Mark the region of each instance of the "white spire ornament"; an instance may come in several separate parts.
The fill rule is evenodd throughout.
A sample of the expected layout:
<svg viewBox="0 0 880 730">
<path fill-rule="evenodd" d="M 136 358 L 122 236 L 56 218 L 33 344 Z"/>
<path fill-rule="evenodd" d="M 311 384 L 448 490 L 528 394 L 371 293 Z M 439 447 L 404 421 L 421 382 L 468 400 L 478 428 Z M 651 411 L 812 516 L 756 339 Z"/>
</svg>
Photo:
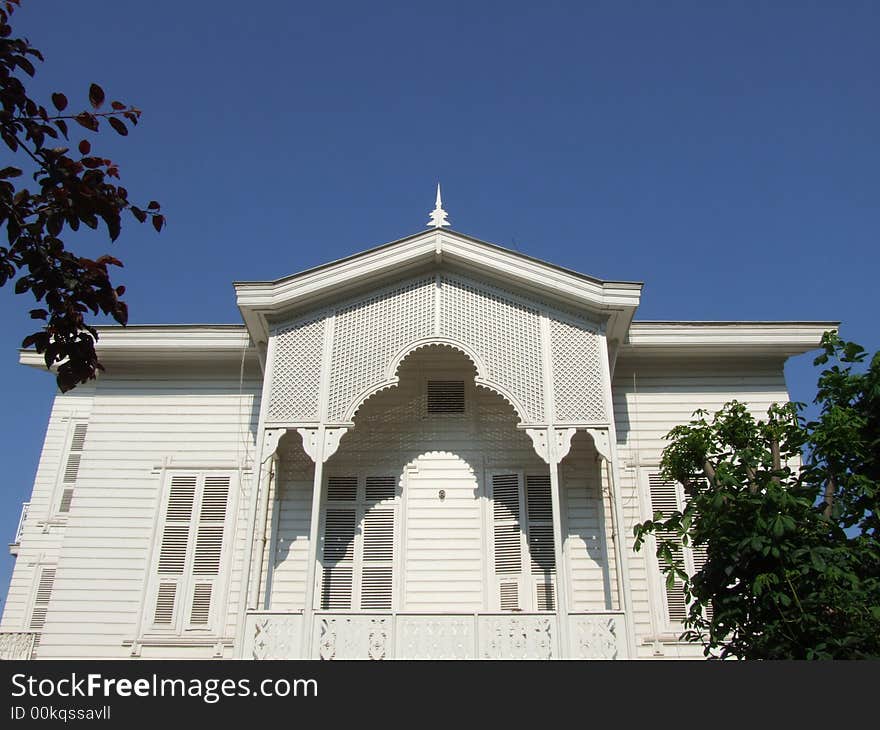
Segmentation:
<svg viewBox="0 0 880 730">
<path fill-rule="evenodd" d="M 435 205 L 434 210 L 430 212 L 430 219 L 427 225 L 434 228 L 441 228 L 445 226 L 451 226 L 447 219 L 447 213 L 442 207 L 442 202 L 440 186 L 438 181 Z"/>
</svg>

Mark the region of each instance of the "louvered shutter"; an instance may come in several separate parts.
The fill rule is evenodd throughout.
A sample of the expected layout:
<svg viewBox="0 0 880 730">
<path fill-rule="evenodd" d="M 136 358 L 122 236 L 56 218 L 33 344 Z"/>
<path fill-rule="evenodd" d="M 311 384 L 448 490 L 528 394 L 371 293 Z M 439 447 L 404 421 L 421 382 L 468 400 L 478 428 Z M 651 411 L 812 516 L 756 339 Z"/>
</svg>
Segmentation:
<svg viewBox="0 0 880 730">
<path fill-rule="evenodd" d="M 680 503 L 677 483 L 663 480 L 658 473 L 650 473 L 648 476 L 652 514 L 659 512 L 665 518 L 675 511 L 680 509 Z M 683 621 L 687 614 L 687 607 L 684 594 L 684 587 L 681 581 L 676 578 L 673 582 L 671 588 L 666 585 L 666 575 L 661 575 L 661 584 L 667 612 L 667 618 L 670 623 L 677 623 Z M 674 560 L 684 566 L 684 551 L 680 541 L 673 531 L 656 531 L 656 539 L 658 543 L 664 540 L 669 540 L 672 545 L 672 552 Z"/>
<path fill-rule="evenodd" d="M 57 509 L 57 514 L 65 514 L 69 513 L 74 492 L 74 488 L 78 475 L 88 427 L 88 423 L 76 423 L 74 427 L 62 476 L 62 487 Z"/>
<path fill-rule="evenodd" d="M 323 568 L 321 592 L 321 608 L 333 610 L 347 610 L 352 608 L 356 528 L 357 524 L 357 507 L 334 507 L 325 510 L 323 553 Z"/>
<path fill-rule="evenodd" d="M 493 539 L 494 570 L 496 578 L 499 606 L 503 610 L 521 610 L 520 585 L 523 566 L 522 553 L 523 535 L 521 521 L 522 508 L 521 499 L 520 476 L 516 473 L 496 473 L 491 476 L 492 499 Z"/>
<path fill-rule="evenodd" d="M 34 599 L 29 626 L 30 630 L 40 631 L 44 628 L 49 604 L 54 584 L 56 573 L 56 567 L 45 567 L 40 570 L 39 577 Z"/>
<path fill-rule="evenodd" d="M 231 480 L 228 475 L 208 475 L 204 479 L 195 531 L 195 542 L 192 573 L 193 577 L 188 622 L 190 627 L 203 628 L 210 624 L 212 602 L 217 590 L 217 583 L 220 573 Z"/>
<path fill-rule="evenodd" d="M 175 628 L 179 612 L 177 607 L 183 599 L 181 592 L 185 579 L 198 478 L 194 473 L 185 475 L 175 475 L 171 477 L 165 517 L 163 525 L 157 566 L 158 580 L 153 616 L 153 624 L 158 627 Z"/>
<path fill-rule="evenodd" d="M 535 608 L 539 611 L 555 611 L 555 592 L 554 577 L 556 572 L 554 539 L 552 517 L 552 499 L 550 475 L 526 475 L 527 532 L 530 561 L 530 570 L 535 582 Z"/>
</svg>

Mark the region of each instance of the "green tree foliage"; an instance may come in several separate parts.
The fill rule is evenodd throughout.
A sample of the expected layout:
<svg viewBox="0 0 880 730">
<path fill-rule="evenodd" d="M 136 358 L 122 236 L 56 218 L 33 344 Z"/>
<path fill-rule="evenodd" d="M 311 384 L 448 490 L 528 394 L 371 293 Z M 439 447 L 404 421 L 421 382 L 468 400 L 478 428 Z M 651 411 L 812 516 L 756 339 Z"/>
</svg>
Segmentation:
<svg viewBox="0 0 880 730">
<path fill-rule="evenodd" d="M 683 511 L 657 515 L 635 527 L 637 550 L 652 532 L 669 531 L 685 544 L 706 547 L 708 558 L 701 570 L 690 577 L 676 561 L 670 540 L 657 538 L 657 554 L 670 586 L 676 578 L 684 582 L 689 608 L 683 639 L 701 642 L 707 656 L 765 659 L 867 658 L 880 656 L 880 547 L 878 543 L 878 485 L 880 481 L 880 352 L 864 368 L 865 350 L 829 331 L 822 339 L 823 352 L 814 363 L 826 366 L 818 379 L 817 420 L 805 422 L 800 404 L 773 405 L 764 420 L 754 418 L 742 403 L 730 402 L 713 415 L 697 410 L 694 420 L 671 430 L 661 463 L 662 477 L 683 483 L 688 500 Z"/>
<path fill-rule="evenodd" d="M 149 218 L 158 232 L 165 221 L 155 200 L 142 209 L 129 202 L 127 189 L 113 182 L 119 178 L 118 165 L 92 151 L 90 141 L 81 139 L 72 155 L 68 143 L 71 127 L 97 132 L 104 121 L 117 133 L 125 137 L 142 114 L 138 108 L 113 100 L 105 111 L 105 91 L 93 82 L 88 90 L 89 110 L 67 113 L 68 101 L 64 94 L 53 93 L 51 111 L 28 96 L 23 80 L 35 74 L 34 62 L 43 61 L 43 55 L 24 38 L 12 38 L 11 17 L 20 0 L 0 2 L 0 137 L 10 151 L 21 157 L 24 167 L 6 166 L 0 169 L 0 227 L 6 227 L 6 245 L 0 245 L 0 287 L 14 279 L 16 294 L 31 293 L 42 306 L 30 311 L 31 318 L 46 322 L 41 329 L 24 338 L 23 347 L 33 346 L 44 356 L 47 368 L 57 364 L 57 383 L 63 392 L 93 377 L 101 366 L 95 353 L 96 330 L 85 322 L 86 313 L 110 315 L 123 326 L 128 321 L 127 307 L 121 298 L 125 288 L 112 285 L 108 267 L 123 265 L 109 254 L 95 260 L 79 256 L 67 249 L 61 238 L 67 228 L 76 232 L 82 224 L 96 230 L 102 221 L 112 242 L 121 232 L 121 213 L 127 209 L 141 224 Z M 26 184 L 29 176 L 35 185 Z"/>
</svg>

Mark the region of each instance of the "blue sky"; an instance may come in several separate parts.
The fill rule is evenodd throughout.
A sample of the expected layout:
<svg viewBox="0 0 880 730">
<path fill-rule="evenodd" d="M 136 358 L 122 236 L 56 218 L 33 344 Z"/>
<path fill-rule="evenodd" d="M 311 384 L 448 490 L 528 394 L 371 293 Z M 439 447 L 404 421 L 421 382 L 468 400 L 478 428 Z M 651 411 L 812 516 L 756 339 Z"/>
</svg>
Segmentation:
<svg viewBox="0 0 880 730">
<path fill-rule="evenodd" d="M 144 109 L 141 124 L 125 139 L 108 130 L 90 137 L 95 152 L 116 160 L 132 199 L 161 201 L 169 226 L 160 234 L 130 221 L 116 244 L 91 233 L 66 238 L 69 246 L 94 256 L 109 251 L 126 262 L 116 281 L 126 285 L 132 323 L 239 322 L 231 280 L 275 278 L 419 231 L 425 226 L 439 178 L 454 229 L 602 278 L 645 281 L 638 319 L 841 319 L 843 336 L 880 350 L 876 318 L 880 181 L 879 6 L 876 2 L 435 2 L 211 3 L 25 0 L 12 25 L 47 56 L 29 90 L 47 102 L 51 91 L 64 91 L 75 108 L 85 108 L 88 83 L 99 82 L 109 95 Z M 0 454 L 4 468 L 0 539 L 12 539 L 21 504 L 30 494 L 54 391 L 51 375 L 17 365 L 17 347 L 29 330 L 32 302 L 0 289 L 0 366 L 6 405 L 0 418 Z M 811 400 L 815 382 L 810 356 L 799 356 L 785 368 L 793 399 Z M 4 597 L 13 558 L 0 559 L 0 592 Z"/>
</svg>

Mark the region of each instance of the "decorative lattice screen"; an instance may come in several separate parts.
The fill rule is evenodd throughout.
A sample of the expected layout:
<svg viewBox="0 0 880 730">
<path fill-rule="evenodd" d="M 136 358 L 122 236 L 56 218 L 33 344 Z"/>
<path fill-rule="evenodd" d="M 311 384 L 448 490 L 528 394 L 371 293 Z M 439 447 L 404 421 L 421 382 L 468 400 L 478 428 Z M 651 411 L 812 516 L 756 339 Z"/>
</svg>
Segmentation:
<svg viewBox="0 0 880 730">
<path fill-rule="evenodd" d="M 590 330 L 556 319 L 551 319 L 551 332 L 555 413 L 557 422 L 604 422 L 606 414 L 602 373 L 600 365 L 600 344 L 598 335 Z"/>
<path fill-rule="evenodd" d="M 525 410 L 524 418 L 532 422 L 541 422 L 544 417 L 544 401 L 539 310 L 524 305 L 485 285 L 461 277 L 443 276 L 441 280 L 442 302 L 441 326 L 444 334 L 469 346 L 481 355 L 488 369 L 488 379 L 504 387 L 518 399 Z"/>
<path fill-rule="evenodd" d="M 340 309 L 336 316 L 331 368 L 328 414 L 329 421 L 343 421 L 346 411 L 355 398 L 371 386 L 382 381 L 389 363 L 394 356 L 405 345 L 418 339 L 431 336 L 434 330 L 434 277 L 430 276 L 406 282 Z"/>
<path fill-rule="evenodd" d="M 280 330 L 276 335 L 272 386 L 268 414 L 268 421 L 317 421 L 319 417 L 319 399 L 320 377 L 324 336 L 325 320 L 320 318 L 299 322 Z"/>
<path fill-rule="evenodd" d="M 342 422 L 365 393 L 385 382 L 392 360 L 404 347 L 419 340 L 440 337 L 459 342 L 476 352 L 487 370 L 486 379 L 508 392 L 520 403 L 524 423 L 542 423 L 546 419 L 540 304 L 467 277 L 447 273 L 405 280 L 361 298 L 347 300 L 336 309 L 327 388 L 326 422 Z M 319 417 L 320 374 L 326 320 L 314 315 L 277 330 L 268 422 L 316 421 Z M 605 413 L 598 336 L 593 330 L 551 318 L 553 373 L 558 422 L 603 421 Z M 328 317 L 334 313 L 328 309 L 321 316 Z"/>
</svg>

